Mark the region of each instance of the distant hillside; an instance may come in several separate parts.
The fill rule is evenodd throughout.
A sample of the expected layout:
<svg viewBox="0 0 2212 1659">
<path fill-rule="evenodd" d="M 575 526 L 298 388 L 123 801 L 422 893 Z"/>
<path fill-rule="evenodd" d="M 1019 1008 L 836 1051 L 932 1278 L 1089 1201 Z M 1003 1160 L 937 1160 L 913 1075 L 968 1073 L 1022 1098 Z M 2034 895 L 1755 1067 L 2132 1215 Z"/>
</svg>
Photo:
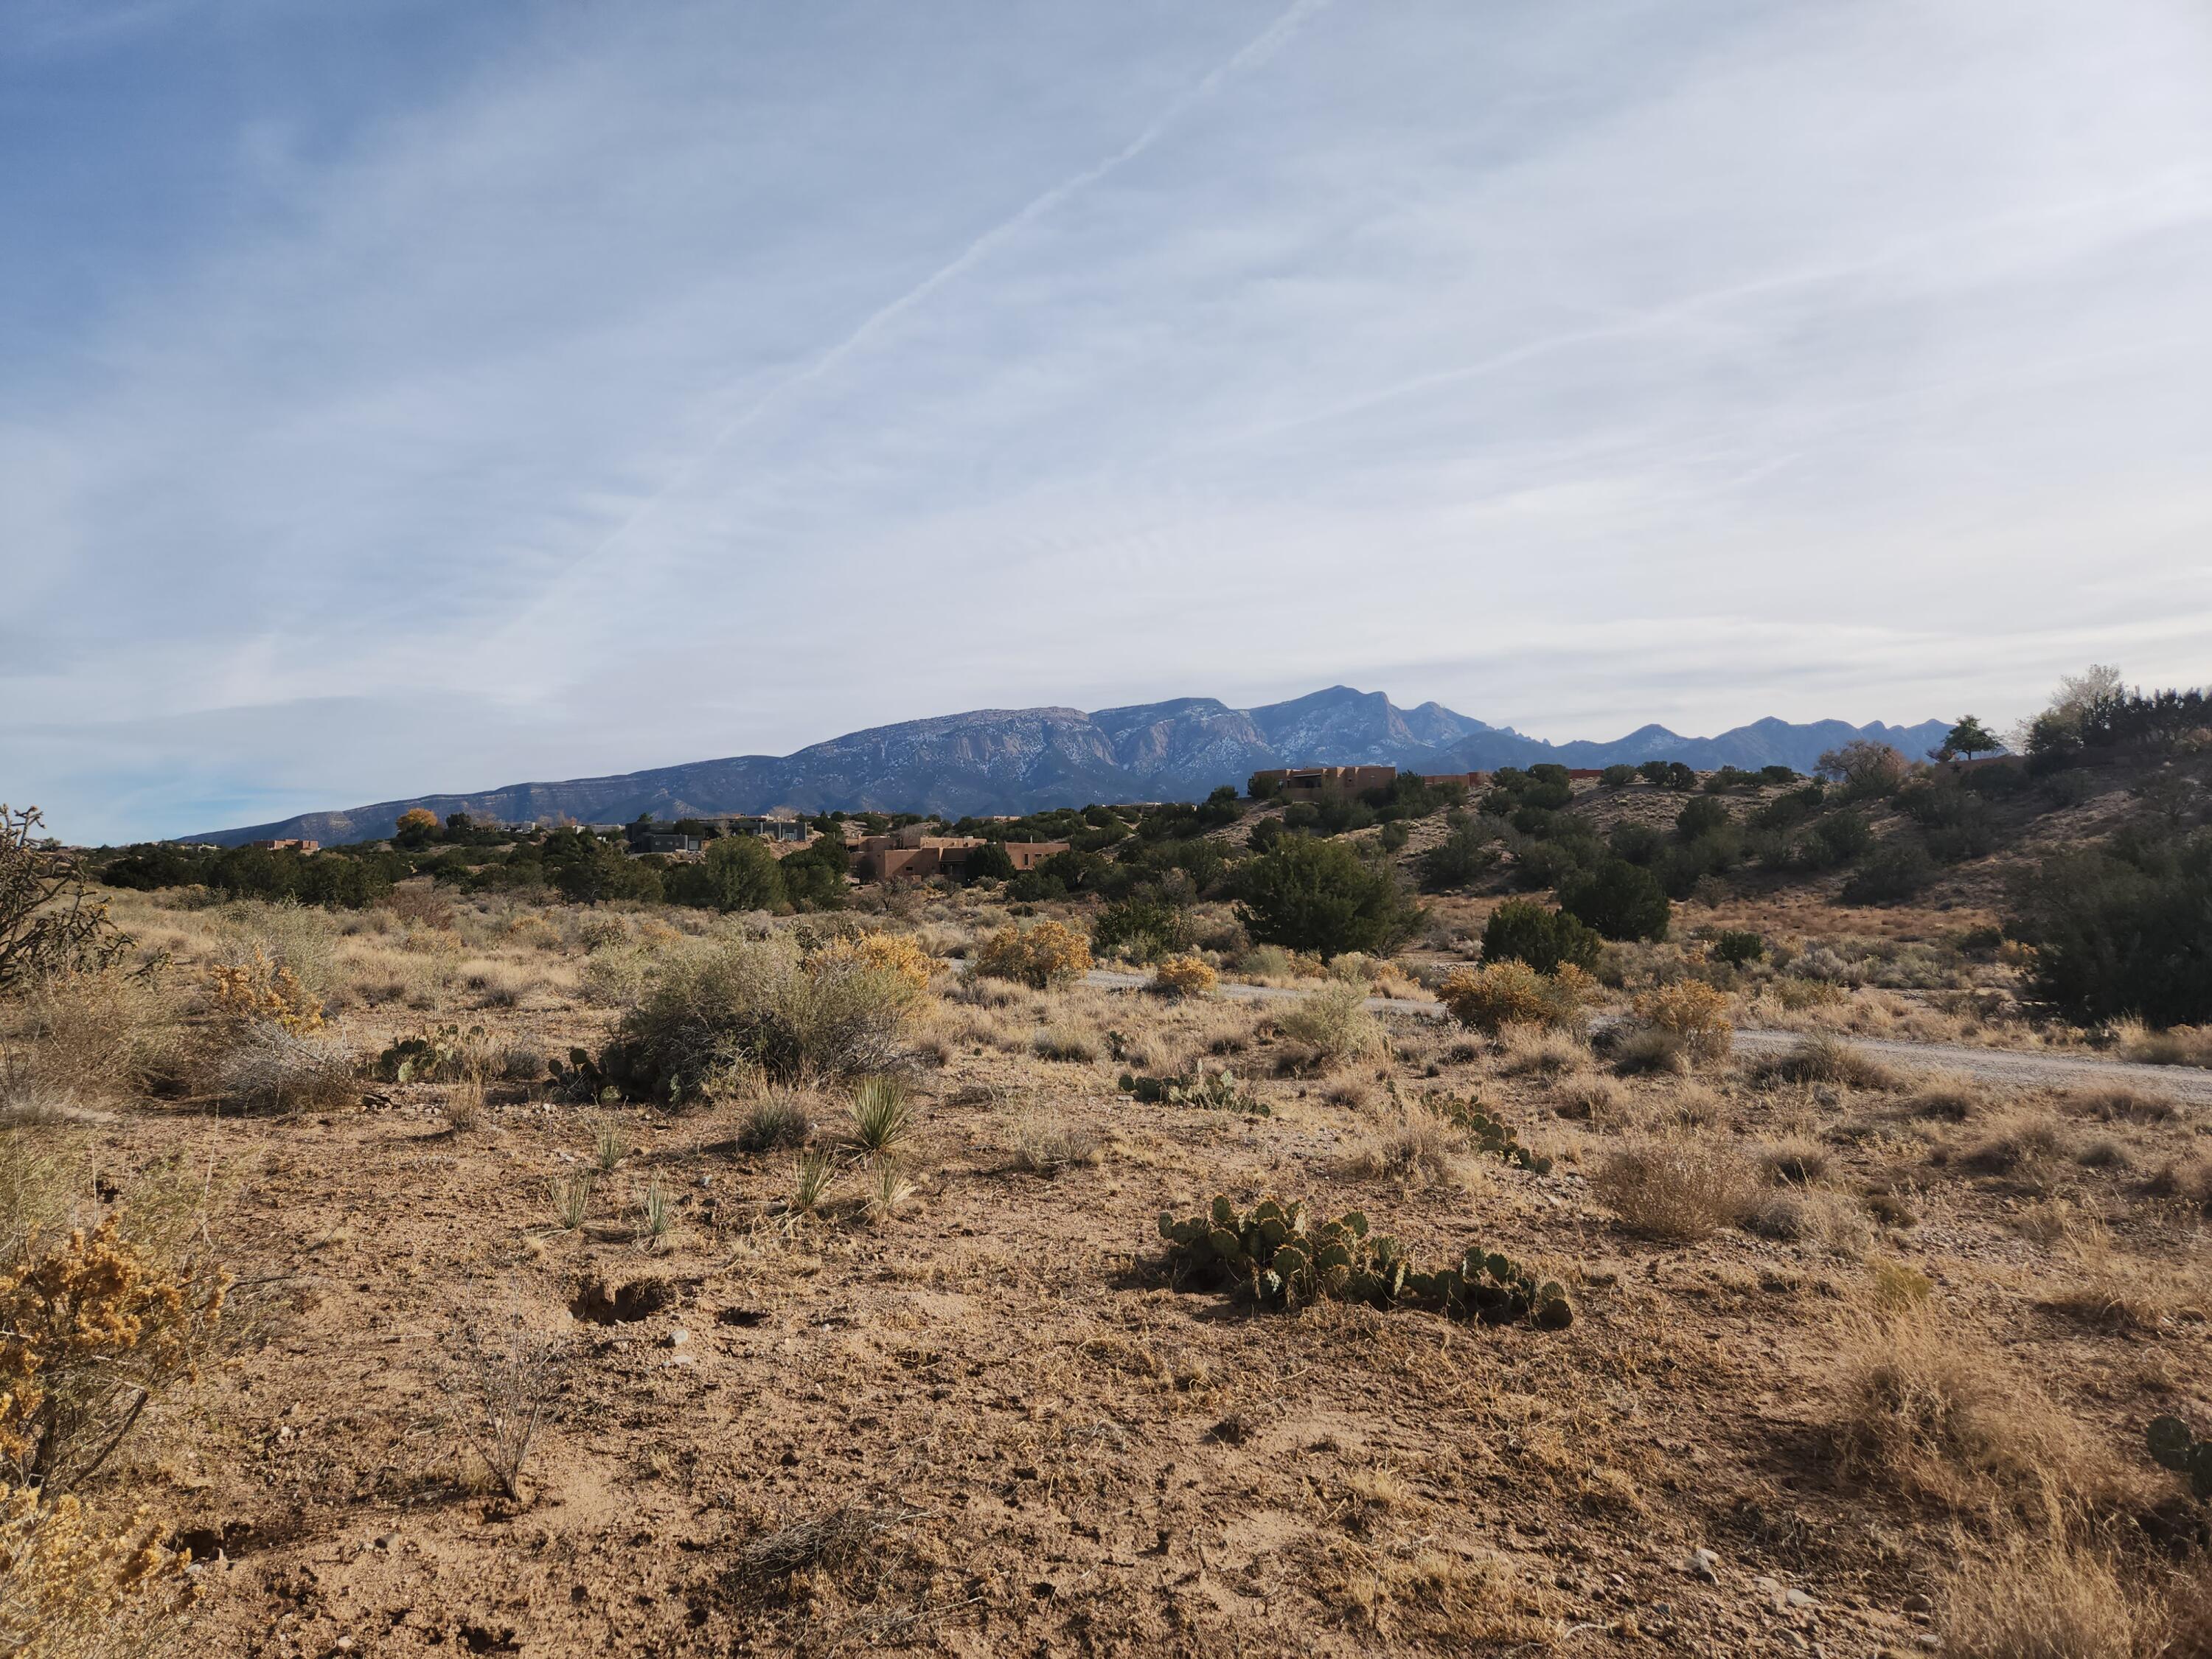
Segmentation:
<svg viewBox="0 0 2212 1659">
<path fill-rule="evenodd" d="M 228 845 L 265 837 L 310 837 L 331 845 L 386 836 L 410 807 L 510 823 L 565 817 L 586 823 L 629 822 L 645 811 L 664 821 L 694 813 L 849 810 L 934 811 L 953 817 L 1127 800 L 1200 799 L 1220 783 L 1242 785 L 1254 770 L 1289 764 L 1391 763 L 1403 769 L 1449 772 L 1551 762 L 1581 768 L 1668 758 L 1702 769 L 1779 763 L 1809 771 L 1820 753 L 1857 736 L 1890 744 L 1915 758 L 1942 741 L 1948 723 L 1935 720 L 1908 727 L 1827 720 L 1797 726 L 1770 718 L 1709 738 L 1686 738 L 1650 724 L 1614 742 L 1549 744 L 1457 714 L 1433 702 L 1401 710 L 1382 694 L 1340 686 L 1281 703 L 1237 710 L 1211 698 L 1188 698 L 1087 713 L 1063 708 L 977 711 L 869 729 L 811 746 L 787 757 L 744 756 L 598 778 L 519 784 L 477 793 L 416 797 L 180 838 Z"/>
</svg>

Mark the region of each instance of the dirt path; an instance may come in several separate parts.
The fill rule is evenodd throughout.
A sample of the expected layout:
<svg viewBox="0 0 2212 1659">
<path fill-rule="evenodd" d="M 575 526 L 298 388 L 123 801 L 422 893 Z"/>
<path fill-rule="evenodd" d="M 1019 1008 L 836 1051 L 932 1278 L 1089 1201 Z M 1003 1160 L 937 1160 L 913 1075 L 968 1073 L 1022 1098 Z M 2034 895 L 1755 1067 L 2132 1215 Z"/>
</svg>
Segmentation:
<svg viewBox="0 0 2212 1659">
<path fill-rule="evenodd" d="M 2197 1103 L 2212 1104 L 2212 1072 L 2190 1066 L 2164 1066 L 2091 1057 L 1869 1038 L 1850 1038 L 1850 1047 L 1872 1058 L 1902 1067 L 1956 1073 L 1990 1083 L 2067 1086 L 2132 1085 Z M 1798 1032 L 1739 1028 L 1735 1038 L 1738 1050 L 1756 1055 L 1785 1053 L 1804 1039 Z M 1215 994 L 1226 999 L 1261 1001 L 1295 999 L 1306 994 L 1295 988 L 1223 981 Z M 1370 996 L 1366 1004 L 1370 1010 L 1444 1019 L 1447 1011 L 1433 1001 Z M 1149 983 L 1149 975 L 1096 969 L 1086 976 L 1086 982 L 1106 988 L 1139 988 Z"/>
</svg>

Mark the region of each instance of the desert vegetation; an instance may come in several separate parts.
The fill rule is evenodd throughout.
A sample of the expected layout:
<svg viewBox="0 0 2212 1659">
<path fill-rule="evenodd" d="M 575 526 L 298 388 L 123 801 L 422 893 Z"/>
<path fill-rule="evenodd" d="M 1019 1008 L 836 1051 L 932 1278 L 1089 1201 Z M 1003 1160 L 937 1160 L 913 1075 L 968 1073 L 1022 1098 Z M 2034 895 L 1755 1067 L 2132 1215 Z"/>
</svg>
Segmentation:
<svg viewBox="0 0 2212 1659">
<path fill-rule="evenodd" d="M 0 861 L 0 1651 L 26 1653 L 1401 1651 L 2187 1655 L 2212 1644 L 2205 1454 L 2212 1427 L 2212 1161 L 2200 936 L 2167 921 L 2201 903 L 2204 767 L 2186 702 L 2104 689 L 2049 726 L 2028 766 L 1838 754 L 1826 780 L 1647 769 L 1585 780 L 1534 768 L 1470 797 L 1414 788 L 1305 815 L 1270 799 L 1070 811 L 992 830 L 1072 845 L 1035 870 L 856 890 L 822 848 L 653 863 L 571 829 L 527 838 L 432 820 L 376 847 L 313 854 L 63 849 L 18 812 Z M 2123 1061 L 2125 1072 L 2010 1073 L 1976 1057 Z M 1926 861 L 1880 900 L 1852 886 L 1904 846 Z"/>
</svg>

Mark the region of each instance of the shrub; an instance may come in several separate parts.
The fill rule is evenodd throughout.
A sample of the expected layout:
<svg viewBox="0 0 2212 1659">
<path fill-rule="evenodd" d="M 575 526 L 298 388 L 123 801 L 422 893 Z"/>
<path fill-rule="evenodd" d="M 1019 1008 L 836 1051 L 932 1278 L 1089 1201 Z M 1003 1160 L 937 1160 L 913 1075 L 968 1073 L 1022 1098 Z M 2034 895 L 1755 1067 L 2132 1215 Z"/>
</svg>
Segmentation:
<svg viewBox="0 0 2212 1659">
<path fill-rule="evenodd" d="M 1726 1057 L 1733 1043 L 1733 1029 L 1726 995 L 1705 981 L 1686 979 L 1638 994 L 1632 1003 L 1633 1018 L 1642 1027 L 1660 1032 L 1679 1043 L 1693 1060 L 1709 1062 Z"/>
<path fill-rule="evenodd" d="M 1834 1035 L 1821 1032 L 1802 1039 L 1788 1054 L 1760 1062 L 1754 1069 L 1754 1076 L 1798 1084 L 1822 1084 L 1881 1091 L 1893 1090 L 1899 1086 L 1896 1076 Z"/>
<path fill-rule="evenodd" d="M 672 960 L 638 1006 L 625 1017 L 600 1064 L 607 1082 L 631 1097 L 679 1098 L 711 1091 L 729 1070 L 756 1068 L 777 1082 L 848 1077 L 893 1069 L 906 1057 L 905 1040 L 926 1000 L 907 975 L 826 947 L 805 957 L 787 939 L 741 942 Z"/>
<path fill-rule="evenodd" d="M 1010 1148 L 1016 1168 L 1030 1172 L 1054 1176 L 1066 1169 L 1097 1164 L 1103 1156 L 1103 1141 L 1097 1131 L 1090 1125 L 1068 1119 L 1057 1112 L 1033 1111 L 1016 1120 L 1010 1133 Z"/>
<path fill-rule="evenodd" d="M 1607 858 L 1592 871 L 1573 876 L 1559 890 L 1560 908 L 1610 940 L 1665 939 L 1671 924 L 1671 904 L 1658 879 L 1651 872 L 1619 858 Z"/>
<path fill-rule="evenodd" d="M 2028 884 L 2008 933 L 2035 947 L 2031 972 L 2037 994 L 2066 1014 L 2086 1023 L 2133 1015 L 2157 1028 L 2212 1023 L 2212 939 L 2203 919 L 2212 914 L 2212 830 L 2188 836 L 2157 835 L 2116 841 L 2106 847 L 2045 860 Z"/>
<path fill-rule="evenodd" d="M 1964 1564 L 1943 1590 L 1942 1651 L 1956 1659 L 2132 1659 L 2142 1653 L 2188 1654 L 2199 1650 L 2171 1647 L 2158 1640 L 2157 1616 L 2134 1605 L 2107 1561 L 2062 1539 L 2013 1538 L 1996 1560 Z"/>
<path fill-rule="evenodd" d="M 559 1391 L 559 1373 L 567 1352 L 562 1340 L 531 1332 L 518 1310 L 507 1322 L 504 1332 L 488 1332 L 481 1321 L 465 1322 L 457 1328 L 454 1354 L 443 1381 L 447 1393 L 459 1403 L 459 1427 L 463 1438 L 478 1455 L 502 1495 L 512 1501 L 522 1498 L 521 1475 Z"/>
<path fill-rule="evenodd" d="M 1595 969 L 1603 945 L 1598 933 L 1573 915 L 1525 900 L 1510 900 L 1497 908 L 1487 919 L 1480 947 L 1485 963 L 1518 960 L 1544 974 L 1553 973 L 1563 963 L 1571 963 L 1586 972 Z"/>
<path fill-rule="evenodd" d="M 1845 796 L 1855 800 L 1889 795 L 1908 774 L 1909 767 L 1905 757 L 1892 746 L 1858 738 L 1820 756 L 1816 770 L 1823 776 L 1842 782 Z"/>
<path fill-rule="evenodd" d="M 972 971 L 982 975 L 1011 980 L 1041 989 L 1076 982 L 1091 969 L 1092 961 L 1089 945 L 1084 936 L 1055 921 L 1044 919 L 1025 928 L 1011 925 L 998 931 L 976 951 Z"/>
<path fill-rule="evenodd" d="M 1495 1036 L 1506 1025 L 1545 1025 L 1571 1027 L 1579 1022 L 1583 1008 L 1595 996 L 1595 981 L 1571 963 L 1563 963 L 1555 974 L 1542 975 L 1523 962 L 1512 960 L 1454 969 L 1438 988 L 1438 997 L 1462 1024 Z"/>
<path fill-rule="evenodd" d="M 709 843 L 701 862 L 676 865 L 662 878 L 665 896 L 670 902 L 724 912 L 775 909 L 787 902 L 780 864 L 763 839 L 751 835 L 725 836 Z"/>
<path fill-rule="evenodd" d="M 1225 1196 L 1216 1196 L 1206 1213 L 1183 1220 L 1163 1212 L 1158 1224 L 1176 1268 L 1225 1286 L 1243 1290 L 1264 1305 L 1288 1308 L 1322 1298 L 1361 1303 L 1381 1310 L 1409 1305 L 1486 1323 L 1528 1322 L 1541 1329 L 1565 1328 L 1574 1316 L 1563 1289 L 1499 1254 L 1471 1246 L 1455 1265 L 1419 1272 L 1395 1237 L 1370 1235 L 1365 1216 L 1357 1212 L 1316 1223 L 1303 1202 L 1285 1206 L 1265 1197 L 1247 1214 L 1240 1214 Z"/>
<path fill-rule="evenodd" d="M 31 1487 L 0 1486 L 0 1651 L 15 1659 L 131 1659 L 164 1649 L 162 1625 L 190 1595 L 185 1577 L 190 1556 L 164 1545 L 164 1528 L 142 1507 L 113 1523 L 94 1518 L 73 1495 L 50 1496 Z"/>
<path fill-rule="evenodd" d="M 1276 1027 L 1287 1040 L 1306 1046 L 1322 1061 L 1333 1064 L 1382 1050 L 1385 1039 L 1381 1024 L 1365 1007 L 1365 987 L 1341 981 L 1331 981 L 1285 1005 L 1275 1016 Z"/>
<path fill-rule="evenodd" d="M 1617 763 L 1602 769 L 1600 781 L 1601 787 L 1609 789 L 1617 789 L 1626 787 L 1636 781 L 1637 769 L 1629 764 Z"/>
<path fill-rule="evenodd" d="M 112 1213 L 90 1232 L 76 1229 L 59 1247 L 41 1252 L 41 1240 L 30 1240 L 30 1254 L 0 1277 L 0 1462 L 50 1498 L 95 1474 L 137 1421 L 146 1403 L 176 1382 L 194 1376 L 221 1313 L 230 1278 L 187 1257 L 175 1257 L 142 1239 L 125 1237 Z"/>
<path fill-rule="evenodd" d="M 1723 931 L 1715 941 L 1714 953 L 1722 962 L 1738 968 L 1764 958 L 1767 951 L 1764 938 L 1755 931 L 1743 930 Z"/>
<path fill-rule="evenodd" d="M 1368 861 L 1343 842 L 1290 835 L 1243 866 L 1238 878 L 1238 917 L 1255 940 L 1331 957 L 1351 950 L 1386 956 L 1415 930 L 1419 913 L 1401 891 L 1389 866 Z"/>
<path fill-rule="evenodd" d="M 807 957 L 810 971 L 818 973 L 842 969 L 848 965 L 892 974 L 919 993 L 928 990 L 936 964 L 925 949 L 912 937 L 877 931 L 834 938 Z"/>
<path fill-rule="evenodd" d="M 1758 1197 L 1758 1179 L 1753 1169 L 1733 1148 L 1691 1134 L 1641 1139 L 1611 1153 L 1592 1181 L 1594 1192 L 1632 1231 L 1664 1242 L 1686 1243 L 1705 1237 L 1722 1226 L 1738 1224 L 1750 1212 Z"/>
<path fill-rule="evenodd" d="M 98 1092 L 134 1095 L 174 1082 L 185 1068 L 182 1035 L 166 1000 L 150 979 L 116 967 L 102 971 L 72 970 L 47 975 L 33 984 L 22 1003 L 21 1031 L 33 1042 L 33 1067 L 57 1085 Z"/>
<path fill-rule="evenodd" d="M 1871 825 L 1863 815 L 1852 811 L 1839 811 L 1828 816 L 1811 830 L 1795 848 L 1796 860 L 1808 869 L 1831 869 L 1856 858 L 1873 846 L 1875 839 Z"/>
<path fill-rule="evenodd" d="M 1187 950 L 1190 942 L 1190 926 L 1186 911 L 1157 898 L 1134 895 L 1103 907 L 1091 928 L 1091 945 L 1097 951 L 1109 951 L 1129 948 L 1145 958 Z"/>
<path fill-rule="evenodd" d="M 1031 1049 L 1038 1057 L 1049 1060 L 1085 1064 L 1095 1063 L 1100 1053 L 1100 1040 L 1096 1030 L 1075 1024 L 1057 1024 L 1037 1030 L 1031 1039 Z"/>
<path fill-rule="evenodd" d="M 1934 882 L 1937 873 L 1935 862 L 1924 848 L 1910 841 L 1888 844 L 1844 885 L 1839 896 L 1842 902 L 1857 905 L 1879 905 L 1899 902 L 1917 896 Z"/>
<path fill-rule="evenodd" d="M 1214 988 L 1219 979 L 1215 969 L 1195 954 L 1169 957 L 1156 966 L 1151 988 L 1165 994 L 1180 997 L 1205 995 Z"/>
<path fill-rule="evenodd" d="M 1677 840 L 1689 842 L 1732 825 L 1733 820 L 1725 805 L 1710 795 L 1696 797 L 1686 803 L 1677 816 L 1674 829 Z M 1707 786 L 1722 781 L 1717 775 Z"/>
<path fill-rule="evenodd" d="M 1431 892 L 1463 889 L 1487 872 L 1498 862 L 1497 827 L 1475 818 L 1452 826 L 1441 843 L 1419 854 L 1414 861 L 1421 887 Z"/>
<path fill-rule="evenodd" d="M 210 969 L 210 986 L 213 1011 L 217 1018 L 239 1026 L 269 1023 L 296 1036 L 319 1030 L 324 1024 L 322 1003 L 307 992 L 289 966 L 271 961 L 258 945 L 248 960 L 234 965 L 216 965 Z"/>
</svg>

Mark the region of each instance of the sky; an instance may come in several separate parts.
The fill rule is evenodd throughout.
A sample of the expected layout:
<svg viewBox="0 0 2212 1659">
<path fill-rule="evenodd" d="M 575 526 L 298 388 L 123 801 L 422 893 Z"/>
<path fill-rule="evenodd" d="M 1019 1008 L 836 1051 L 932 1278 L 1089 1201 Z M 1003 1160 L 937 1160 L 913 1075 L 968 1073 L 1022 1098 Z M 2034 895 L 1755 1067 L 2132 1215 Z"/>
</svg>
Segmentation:
<svg viewBox="0 0 2212 1659">
<path fill-rule="evenodd" d="M 1615 737 L 1650 720 L 1701 735 L 1760 717 L 2008 721 L 2093 660 L 2149 684 L 2212 679 L 2212 12 L 2197 0 L 1912 0 L 1781 6 L 1747 0 L 969 4 L 392 0 L 0 0 L 0 799 L 36 803 L 70 841 L 179 835 L 384 799 L 792 749 L 855 728 L 970 708 L 1216 696 L 1243 707 L 1346 682 L 1553 738 Z"/>
</svg>

